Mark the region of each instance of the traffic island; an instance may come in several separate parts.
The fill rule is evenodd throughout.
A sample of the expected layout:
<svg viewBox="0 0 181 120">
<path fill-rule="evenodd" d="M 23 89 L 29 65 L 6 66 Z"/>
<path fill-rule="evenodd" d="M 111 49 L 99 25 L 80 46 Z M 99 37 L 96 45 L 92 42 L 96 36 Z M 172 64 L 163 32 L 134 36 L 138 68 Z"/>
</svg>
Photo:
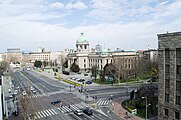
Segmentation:
<svg viewBox="0 0 181 120">
<path fill-rule="evenodd" d="M 82 84 L 77 83 L 70 80 L 62 80 L 65 82 L 75 86 L 82 86 Z"/>
</svg>

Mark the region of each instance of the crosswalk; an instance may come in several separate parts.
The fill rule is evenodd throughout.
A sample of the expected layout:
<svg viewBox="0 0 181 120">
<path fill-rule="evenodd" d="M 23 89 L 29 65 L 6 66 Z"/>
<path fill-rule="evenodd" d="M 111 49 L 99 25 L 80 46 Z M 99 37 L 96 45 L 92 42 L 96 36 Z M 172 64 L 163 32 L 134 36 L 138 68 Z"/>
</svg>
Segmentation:
<svg viewBox="0 0 181 120">
<path fill-rule="evenodd" d="M 55 115 L 59 114 L 53 109 L 46 109 L 48 110 L 44 110 L 33 113 L 35 114 L 30 114 L 29 116 L 29 120 L 34 120 L 46 117 Z"/>
<path fill-rule="evenodd" d="M 59 114 L 60 112 L 63 113 L 68 113 L 79 109 L 83 109 L 89 106 L 84 103 L 80 103 L 78 104 L 72 104 L 63 106 L 59 108 L 50 109 L 39 111 L 38 111 L 33 114 L 29 114 L 29 120 L 37 120 L 38 119 L 47 117 Z M 56 110 L 58 109 L 59 111 Z"/>
<path fill-rule="evenodd" d="M 26 96 L 29 98 L 33 98 L 37 97 L 48 96 L 47 94 L 34 94 L 30 96 Z"/>
<path fill-rule="evenodd" d="M 107 106 L 111 100 L 99 100 L 97 103 L 98 106 Z"/>
<path fill-rule="evenodd" d="M 60 93 L 59 90 L 58 92 L 54 92 L 43 94 L 35 94 L 27 96 L 29 98 L 33 98 L 37 97 L 48 96 Z"/>
<path fill-rule="evenodd" d="M 80 103 L 78 104 L 74 104 L 63 106 L 57 109 L 61 111 L 61 113 L 66 113 L 74 111 L 79 109 L 83 109 L 87 107 L 89 107 L 84 103 Z"/>
</svg>

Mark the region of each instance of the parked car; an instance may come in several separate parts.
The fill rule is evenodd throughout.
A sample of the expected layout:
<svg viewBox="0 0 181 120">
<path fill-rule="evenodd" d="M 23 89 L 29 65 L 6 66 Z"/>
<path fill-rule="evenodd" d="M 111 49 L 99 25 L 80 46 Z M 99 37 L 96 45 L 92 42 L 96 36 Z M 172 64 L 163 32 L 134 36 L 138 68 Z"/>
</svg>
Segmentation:
<svg viewBox="0 0 181 120">
<path fill-rule="evenodd" d="M 86 74 L 85 72 L 84 76 L 88 76 L 87 72 Z"/>
<path fill-rule="evenodd" d="M 11 93 L 11 89 L 9 87 L 8 92 Z"/>
<path fill-rule="evenodd" d="M 79 116 L 83 115 L 83 111 L 79 109 L 77 110 L 75 110 L 74 113 L 75 114 Z"/>
<path fill-rule="evenodd" d="M 14 95 L 17 95 L 18 94 L 18 90 L 15 90 L 14 93 Z"/>
<path fill-rule="evenodd" d="M 86 84 L 92 84 L 92 81 L 86 81 Z"/>
<path fill-rule="evenodd" d="M 61 101 L 61 100 L 55 100 L 50 103 L 54 105 L 62 102 Z"/>
<path fill-rule="evenodd" d="M 87 108 L 83 110 L 83 114 L 84 113 L 88 115 L 92 115 L 93 113 L 91 109 L 89 108 Z"/>
<path fill-rule="evenodd" d="M 13 98 L 13 94 L 10 94 L 9 98 Z"/>
<path fill-rule="evenodd" d="M 70 73 L 67 71 L 62 71 L 63 74 L 69 75 Z"/>
<path fill-rule="evenodd" d="M 85 80 L 86 79 L 82 79 L 78 80 L 78 82 L 84 82 Z"/>
</svg>

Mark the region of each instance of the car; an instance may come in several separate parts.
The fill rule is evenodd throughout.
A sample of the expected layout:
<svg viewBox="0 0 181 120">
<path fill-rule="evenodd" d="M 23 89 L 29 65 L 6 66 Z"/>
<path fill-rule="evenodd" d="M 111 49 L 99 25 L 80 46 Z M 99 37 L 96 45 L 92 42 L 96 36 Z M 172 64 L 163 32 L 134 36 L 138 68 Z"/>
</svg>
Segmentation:
<svg viewBox="0 0 181 120">
<path fill-rule="evenodd" d="M 22 94 L 24 96 L 28 95 L 27 94 L 26 91 L 23 91 Z"/>
<path fill-rule="evenodd" d="M 82 79 L 78 80 L 78 82 L 84 82 L 85 80 L 86 79 Z"/>
<path fill-rule="evenodd" d="M 89 108 L 85 108 L 87 109 L 83 109 L 83 113 L 87 114 L 88 115 L 92 115 L 93 113 L 91 109 Z"/>
<path fill-rule="evenodd" d="M 11 93 L 11 89 L 8 89 L 8 92 Z"/>
<path fill-rule="evenodd" d="M 77 79 L 73 77 L 74 78 L 70 78 L 73 80 Z"/>
<path fill-rule="evenodd" d="M 86 84 L 92 84 L 92 81 L 86 81 Z"/>
<path fill-rule="evenodd" d="M 77 81 L 81 80 L 79 78 L 75 78 L 76 82 Z"/>
<path fill-rule="evenodd" d="M 55 100 L 50 103 L 54 105 L 62 102 L 61 101 L 61 100 Z"/>
<path fill-rule="evenodd" d="M 19 89 L 21 87 L 17 86 L 16 89 Z"/>
<path fill-rule="evenodd" d="M 85 72 L 84 76 L 88 76 L 87 72 L 86 74 Z"/>
<path fill-rule="evenodd" d="M 14 95 L 17 95 L 18 94 L 18 90 L 15 90 L 14 93 Z"/>
<path fill-rule="evenodd" d="M 83 111 L 79 109 L 78 109 L 74 111 L 74 115 L 75 114 L 79 116 L 83 115 Z"/>
<path fill-rule="evenodd" d="M 35 94 L 36 92 L 36 90 L 34 90 L 31 92 Z"/>
<path fill-rule="evenodd" d="M 13 98 L 13 96 L 14 95 L 10 94 L 9 98 Z"/>
<path fill-rule="evenodd" d="M 29 89 L 32 91 L 34 91 L 34 88 L 32 87 Z"/>
</svg>

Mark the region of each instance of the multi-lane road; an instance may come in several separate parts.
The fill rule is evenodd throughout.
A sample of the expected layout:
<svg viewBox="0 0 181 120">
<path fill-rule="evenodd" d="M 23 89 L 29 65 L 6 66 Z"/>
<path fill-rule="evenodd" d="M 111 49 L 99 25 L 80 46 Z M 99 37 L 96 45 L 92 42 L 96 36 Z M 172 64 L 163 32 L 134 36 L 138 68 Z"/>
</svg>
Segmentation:
<svg viewBox="0 0 181 120">
<path fill-rule="evenodd" d="M 108 107 L 108 106 L 111 102 L 112 101 L 107 99 L 110 94 L 107 97 L 107 95 L 103 93 L 108 90 L 111 94 L 112 92 L 115 97 L 116 95 L 114 94 L 118 94 L 121 95 L 117 92 L 118 93 L 114 93 L 114 91 L 115 90 L 110 88 L 106 89 L 98 89 L 99 93 L 98 94 L 96 89 L 88 88 L 87 89 L 86 93 L 82 93 L 78 96 L 73 92 L 77 92 L 77 88 L 73 89 L 72 89 L 71 93 L 67 88 L 69 88 L 69 85 L 61 83 L 48 77 L 46 77 L 36 72 L 29 70 L 23 69 L 25 70 L 20 70 L 14 71 L 13 82 L 14 86 L 14 90 L 19 89 L 19 94 L 15 97 L 17 98 L 21 101 L 20 99 L 24 99 L 28 100 L 28 106 L 26 111 L 27 113 L 27 117 L 29 120 L 31 119 L 50 120 L 72 120 L 70 119 L 77 120 L 108 120 L 112 119 L 116 120 L 121 119 L 112 113 Z M 74 111 L 78 109 L 83 109 L 88 107 L 90 107 L 93 111 L 93 115 L 90 115 L 84 114 L 80 116 L 74 114 Z M 97 95 L 98 99 L 90 101 L 86 101 L 80 97 L 82 96 L 80 95 L 85 96 L 85 94 L 87 95 L 88 94 L 90 98 L 92 93 L 92 95 Z M 99 110 L 95 109 L 90 106 L 93 102 L 97 103 Z M 57 100 L 61 100 L 61 102 L 57 104 L 53 105 L 52 106 L 51 102 Z M 23 106 L 23 104 L 19 103 L 20 111 L 22 112 L 24 111 Z M 28 92 L 27 93 L 26 97 L 22 97 L 22 92 L 24 91 Z M 36 90 L 36 93 L 31 93 L 33 92 L 29 89 L 32 87 Z M 117 88 L 115 91 L 118 91 Z"/>
</svg>

